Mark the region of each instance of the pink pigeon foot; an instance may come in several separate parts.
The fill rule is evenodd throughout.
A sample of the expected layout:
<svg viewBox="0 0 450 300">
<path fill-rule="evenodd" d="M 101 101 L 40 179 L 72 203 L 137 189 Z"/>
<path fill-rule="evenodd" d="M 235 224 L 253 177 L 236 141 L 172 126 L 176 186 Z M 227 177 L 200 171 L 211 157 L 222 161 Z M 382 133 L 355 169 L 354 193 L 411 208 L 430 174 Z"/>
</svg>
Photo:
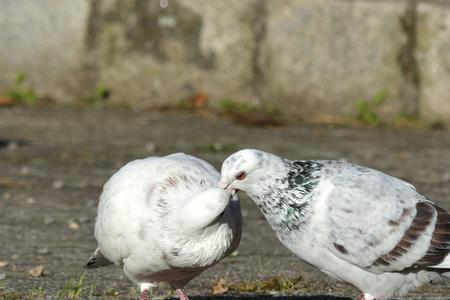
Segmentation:
<svg viewBox="0 0 450 300">
<path fill-rule="evenodd" d="M 180 300 L 189 300 L 189 298 L 187 294 L 181 289 L 177 289 L 176 292 Z"/>
<path fill-rule="evenodd" d="M 140 298 L 140 300 L 148 300 L 148 295 L 149 291 L 148 289 L 144 289 L 141 293 Z"/>
</svg>

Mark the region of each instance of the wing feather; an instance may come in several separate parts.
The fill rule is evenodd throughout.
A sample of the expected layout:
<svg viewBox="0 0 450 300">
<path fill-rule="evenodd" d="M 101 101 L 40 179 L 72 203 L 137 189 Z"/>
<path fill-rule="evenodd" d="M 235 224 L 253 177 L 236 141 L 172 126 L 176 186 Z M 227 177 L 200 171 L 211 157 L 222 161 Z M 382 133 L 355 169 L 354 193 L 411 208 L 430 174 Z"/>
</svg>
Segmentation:
<svg viewBox="0 0 450 300">
<path fill-rule="evenodd" d="M 378 273 L 389 271 L 400 271 L 413 267 L 431 267 L 442 263 L 450 253 L 450 218 L 448 213 L 418 193 L 412 185 L 378 171 L 351 165 L 347 165 L 348 167 L 326 178 L 334 187 L 333 191 L 327 197 L 326 201 L 329 208 L 327 212 L 328 244 L 327 248 L 338 257 L 362 268 Z"/>
</svg>

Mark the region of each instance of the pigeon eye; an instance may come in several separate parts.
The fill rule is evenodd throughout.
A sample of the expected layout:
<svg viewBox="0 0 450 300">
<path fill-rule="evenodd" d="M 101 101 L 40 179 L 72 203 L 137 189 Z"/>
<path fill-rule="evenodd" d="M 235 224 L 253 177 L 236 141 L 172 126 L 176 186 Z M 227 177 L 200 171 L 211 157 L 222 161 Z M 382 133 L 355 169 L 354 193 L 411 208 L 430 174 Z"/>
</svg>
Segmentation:
<svg viewBox="0 0 450 300">
<path fill-rule="evenodd" d="M 234 177 L 238 180 L 240 180 L 240 181 L 245 179 L 247 175 L 246 172 L 242 171 L 241 171 Z"/>
</svg>

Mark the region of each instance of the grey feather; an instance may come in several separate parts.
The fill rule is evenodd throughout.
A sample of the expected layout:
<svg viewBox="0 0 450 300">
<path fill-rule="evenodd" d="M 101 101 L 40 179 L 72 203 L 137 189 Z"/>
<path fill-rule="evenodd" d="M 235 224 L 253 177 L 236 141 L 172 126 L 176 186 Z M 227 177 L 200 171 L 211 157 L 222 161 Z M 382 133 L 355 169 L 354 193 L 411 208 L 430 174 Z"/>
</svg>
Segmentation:
<svg viewBox="0 0 450 300">
<path fill-rule="evenodd" d="M 226 159 L 222 166 L 221 185 L 245 191 L 259 207 L 279 239 L 285 246 L 302 259 L 335 278 L 341 279 L 356 286 L 365 293 L 380 299 L 403 295 L 424 283 L 432 281 L 450 266 L 450 217 L 447 212 L 416 191 L 414 186 L 404 181 L 376 170 L 340 161 L 291 161 L 258 150 L 246 149 L 238 152 Z M 235 175 L 243 172 L 247 174 L 244 180 L 238 180 Z"/>
</svg>

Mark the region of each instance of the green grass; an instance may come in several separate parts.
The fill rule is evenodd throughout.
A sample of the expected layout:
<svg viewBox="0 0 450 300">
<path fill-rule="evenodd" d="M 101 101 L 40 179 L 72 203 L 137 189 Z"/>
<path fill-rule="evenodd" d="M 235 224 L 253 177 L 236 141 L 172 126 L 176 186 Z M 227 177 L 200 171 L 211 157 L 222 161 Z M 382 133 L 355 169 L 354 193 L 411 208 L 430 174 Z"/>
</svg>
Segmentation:
<svg viewBox="0 0 450 300">
<path fill-rule="evenodd" d="M 360 122 L 370 126 L 376 127 L 381 124 L 381 119 L 378 112 L 379 107 L 387 100 L 388 95 L 386 91 L 381 91 L 374 96 L 369 100 L 360 99 L 356 102 L 357 118 Z"/>
<path fill-rule="evenodd" d="M 37 97 L 33 89 L 28 86 L 27 81 L 27 75 L 23 72 L 19 72 L 16 76 L 14 86 L 6 92 L 6 96 L 15 102 L 19 103 L 30 104 L 35 104 L 37 101 Z"/>
<path fill-rule="evenodd" d="M 21 294 L 14 291 L 0 291 L 0 300 L 18 300 L 22 299 L 22 295 Z"/>
<path fill-rule="evenodd" d="M 45 298 L 45 293 L 43 288 L 41 287 L 37 288 L 30 289 L 24 296 L 24 299 L 29 300 L 44 300 Z"/>
<path fill-rule="evenodd" d="M 252 103 L 248 102 L 239 102 L 241 103 L 236 102 L 230 98 L 225 98 L 221 100 L 220 105 L 220 110 L 225 113 L 247 113 L 254 112 L 258 110 L 258 106 Z"/>
<path fill-rule="evenodd" d="M 70 279 L 64 286 L 64 287 L 57 292 L 57 299 L 75 299 L 80 297 L 82 292 L 83 292 L 83 287 L 84 283 L 85 273 L 83 273 L 79 279 L 75 278 Z"/>
</svg>

